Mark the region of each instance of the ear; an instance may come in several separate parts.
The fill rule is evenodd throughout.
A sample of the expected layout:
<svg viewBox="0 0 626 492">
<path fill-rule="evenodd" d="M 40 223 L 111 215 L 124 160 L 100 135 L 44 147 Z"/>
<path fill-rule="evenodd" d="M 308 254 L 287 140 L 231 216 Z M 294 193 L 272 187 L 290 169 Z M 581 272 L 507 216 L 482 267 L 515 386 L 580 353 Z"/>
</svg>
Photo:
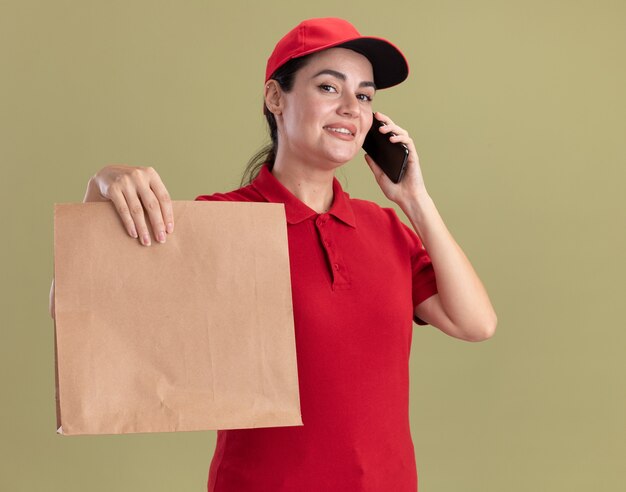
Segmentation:
<svg viewBox="0 0 626 492">
<path fill-rule="evenodd" d="M 269 111 L 273 113 L 275 117 L 282 113 L 283 105 L 283 92 L 280 86 L 276 80 L 270 79 L 265 85 L 264 94 L 265 104 Z"/>
</svg>

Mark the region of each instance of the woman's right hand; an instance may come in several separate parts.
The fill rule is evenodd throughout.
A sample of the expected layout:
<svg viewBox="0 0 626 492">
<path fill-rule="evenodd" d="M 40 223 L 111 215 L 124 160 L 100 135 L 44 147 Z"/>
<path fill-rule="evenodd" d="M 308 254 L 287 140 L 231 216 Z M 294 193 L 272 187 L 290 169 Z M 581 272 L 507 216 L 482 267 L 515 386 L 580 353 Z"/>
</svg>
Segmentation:
<svg viewBox="0 0 626 492">
<path fill-rule="evenodd" d="M 171 234 L 174 229 L 174 220 L 171 200 L 169 194 L 157 172 L 151 167 L 139 167 L 120 165 L 108 165 L 97 172 L 90 180 L 84 202 L 111 200 L 115 207 L 130 237 L 139 238 L 143 245 L 148 246 L 152 243 L 145 216 L 144 209 L 147 213 L 155 239 L 161 243 L 165 242 L 166 234 Z"/>
<path fill-rule="evenodd" d="M 143 245 L 150 246 L 151 240 L 144 213 L 144 207 L 147 212 L 155 239 L 161 243 L 165 242 L 166 233 L 171 234 L 174 230 L 174 220 L 171 199 L 158 173 L 151 167 L 137 167 L 121 165 L 108 165 L 97 172 L 89 181 L 87 190 L 83 202 L 112 201 L 129 235 L 140 240 Z M 55 319 L 55 283 L 53 278 L 49 298 L 49 306 L 51 317 Z"/>
</svg>

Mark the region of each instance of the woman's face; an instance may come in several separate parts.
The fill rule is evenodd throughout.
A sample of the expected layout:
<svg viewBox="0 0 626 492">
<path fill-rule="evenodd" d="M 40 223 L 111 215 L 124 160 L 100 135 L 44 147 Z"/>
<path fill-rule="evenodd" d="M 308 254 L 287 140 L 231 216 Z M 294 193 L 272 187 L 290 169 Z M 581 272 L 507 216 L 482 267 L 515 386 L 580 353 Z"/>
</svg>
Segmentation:
<svg viewBox="0 0 626 492">
<path fill-rule="evenodd" d="M 282 103 L 281 114 L 277 120 L 279 132 L 279 153 L 288 159 L 302 162 L 327 169 L 334 168 L 351 160 L 358 152 L 372 123 L 372 102 L 375 92 L 372 65 L 366 57 L 349 49 L 339 48 L 332 48 L 312 56 L 310 61 L 296 73 L 292 92 L 282 94 Z"/>
</svg>

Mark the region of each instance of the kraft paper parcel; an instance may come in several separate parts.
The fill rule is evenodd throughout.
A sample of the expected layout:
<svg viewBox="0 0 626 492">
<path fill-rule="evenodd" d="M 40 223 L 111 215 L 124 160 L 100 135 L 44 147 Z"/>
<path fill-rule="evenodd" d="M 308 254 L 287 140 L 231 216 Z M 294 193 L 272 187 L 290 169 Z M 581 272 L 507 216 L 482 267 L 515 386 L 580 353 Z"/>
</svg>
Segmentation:
<svg viewBox="0 0 626 492">
<path fill-rule="evenodd" d="M 57 390 L 57 432 L 67 435 L 206 430 L 301 425 L 286 222 L 283 204 L 259 203 L 174 201 L 175 232 L 167 237 L 166 243 L 145 247 L 127 234 L 111 202 L 55 205 L 55 337 Z"/>
</svg>

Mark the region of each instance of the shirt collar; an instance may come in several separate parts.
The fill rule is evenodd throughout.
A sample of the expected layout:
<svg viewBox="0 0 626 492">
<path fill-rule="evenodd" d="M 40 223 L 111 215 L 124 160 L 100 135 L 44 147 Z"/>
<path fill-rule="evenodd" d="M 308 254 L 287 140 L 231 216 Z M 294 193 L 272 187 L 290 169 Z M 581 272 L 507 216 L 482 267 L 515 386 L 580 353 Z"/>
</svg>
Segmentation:
<svg viewBox="0 0 626 492">
<path fill-rule="evenodd" d="M 296 224 L 318 214 L 295 196 L 271 173 L 267 164 L 264 164 L 261 169 L 257 177 L 252 181 L 252 185 L 267 201 L 277 203 L 284 203 L 285 207 L 287 223 L 292 224 Z M 349 201 L 349 195 L 344 192 L 338 180 L 333 176 L 333 202 L 328 213 L 332 215 L 351 227 L 356 227 L 356 223 L 353 211 Z"/>
</svg>

